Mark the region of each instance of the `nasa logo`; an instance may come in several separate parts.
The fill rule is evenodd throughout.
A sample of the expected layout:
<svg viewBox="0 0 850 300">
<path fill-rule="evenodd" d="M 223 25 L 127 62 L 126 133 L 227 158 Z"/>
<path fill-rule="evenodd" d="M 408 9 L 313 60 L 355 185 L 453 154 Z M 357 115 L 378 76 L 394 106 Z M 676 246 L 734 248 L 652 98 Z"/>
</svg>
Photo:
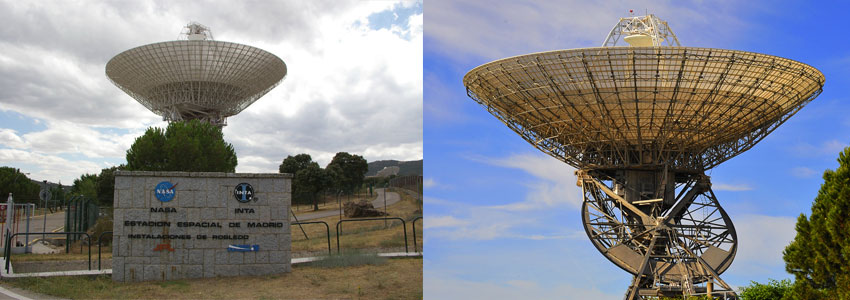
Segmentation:
<svg viewBox="0 0 850 300">
<path fill-rule="evenodd" d="M 254 189 L 250 184 L 246 183 L 241 183 L 235 187 L 234 192 L 234 196 L 239 202 L 243 203 L 247 203 L 254 199 Z"/>
<path fill-rule="evenodd" d="M 158 184 L 155 188 L 155 196 L 159 201 L 164 202 L 169 202 L 174 198 L 175 194 L 175 190 L 174 190 L 177 185 L 171 183 L 167 181 L 163 181 Z"/>
</svg>

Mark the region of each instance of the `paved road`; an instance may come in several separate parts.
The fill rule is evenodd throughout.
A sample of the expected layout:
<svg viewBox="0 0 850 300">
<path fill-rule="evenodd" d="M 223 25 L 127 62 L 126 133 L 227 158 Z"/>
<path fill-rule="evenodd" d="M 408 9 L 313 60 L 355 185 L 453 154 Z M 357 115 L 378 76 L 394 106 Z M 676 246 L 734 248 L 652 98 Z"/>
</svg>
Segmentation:
<svg viewBox="0 0 850 300">
<path fill-rule="evenodd" d="M 310 213 L 296 214 L 298 220 L 303 221 L 327 217 L 332 216 L 336 216 L 340 215 L 340 209 L 332 209 L 332 210 Z M 376 193 L 376 198 L 371 202 L 375 208 L 384 208 L 384 191 L 383 187 L 378 189 L 375 189 Z M 386 192 L 386 205 L 388 206 L 400 201 L 400 197 L 398 193 L 394 192 Z"/>
<path fill-rule="evenodd" d="M 45 228 L 45 223 L 44 216 L 41 215 L 32 217 L 29 224 L 29 232 L 52 232 L 63 227 L 65 220 L 65 212 L 63 211 L 47 215 L 46 226 L 46 231 Z M 25 220 L 18 224 L 18 232 L 27 232 L 27 225 Z M 30 235 L 29 238 L 30 243 L 37 239 L 41 239 L 43 235 Z M 22 242 L 26 240 L 26 236 L 20 236 L 15 238 Z M 51 236 L 45 236 L 49 238 Z"/>
<path fill-rule="evenodd" d="M 36 216 L 32 217 L 30 225 L 30 232 L 50 232 L 64 226 L 65 218 L 65 211 L 55 213 L 47 215 L 46 226 L 47 224 L 46 231 L 44 225 L 44 216 Z"/>
</svg>

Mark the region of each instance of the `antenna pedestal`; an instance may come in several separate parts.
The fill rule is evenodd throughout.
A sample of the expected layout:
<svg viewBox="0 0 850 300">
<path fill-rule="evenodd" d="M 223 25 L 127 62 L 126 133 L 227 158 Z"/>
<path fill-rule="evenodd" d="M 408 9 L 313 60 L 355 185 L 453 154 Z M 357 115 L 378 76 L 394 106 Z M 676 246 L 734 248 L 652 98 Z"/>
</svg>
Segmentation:
<svg viewBox="0 0 850 300">
<path fill-rule="evenodd" d="M 627 300 L 640 299 L 646 297 L 694 295 L 707 294 L 710 288 L 713 296 L 735 296 L 733 289 L 718 276 L 730 266 L 737 249 L 737 236 L 731 220 L 720 205 L 712 191 L 709 177 L 704 175 L 678 174 L 670 171 L 620 170 L 615 172 L 607 171 L 582 170 L 577 172 L 579 183 L 583 190 L 582 214 L 585 231 L 595 246 L 607 259 L 635 276 L 626 295 Z"/>
</svg>

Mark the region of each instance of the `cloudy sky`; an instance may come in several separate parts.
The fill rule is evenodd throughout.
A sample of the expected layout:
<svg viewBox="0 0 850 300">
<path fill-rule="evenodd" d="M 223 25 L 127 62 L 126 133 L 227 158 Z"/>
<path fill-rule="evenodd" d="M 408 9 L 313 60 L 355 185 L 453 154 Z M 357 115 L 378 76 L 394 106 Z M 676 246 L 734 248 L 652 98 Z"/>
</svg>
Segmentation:
<svg viewBox="0 0 850 300">
<path fill-rule="evenodd" d="M 113 85 L 105 76 L 105 63 L 118 53 L 140 45 L 177 39 L 183 27 L 192 20 L 210 27 L 215 39 L 251 45 L 276 54 L 288 65 L 288 74 L 281 84 L 241 113 L 229 119 L 224 131 L 225 140 L 233 144 L 240 160 L 236 172 L 276 172 L 281 160 L 288 155 L 308 153 L 324 167 L 339 150 L 362 155 L 369 161 L 385 159 L 409 160 L 422 159 L 422 94 L 423 9 L 421 1 L 4 1 L 0 2 L 0 165 L 16 167 L 38 180 L 61 181 L 67 185 L 84 173 L 97 173 L 103 168 L 124 163 L 126 150 L 149 126 L 164 127 L 166 123 Z"/>
<path fill-rule="evenodd" d="M 431 0 L 426 3 L 424 65 L 425 92 L 424 97 L 425 178 L 426 250 L 424 280 L 426 298 L 549 299 L 621 299 L 632 277 L 608 261 L 588 241 L 580 220 L 581 193 L 571 167 L 539 152 L 466 96 L 461 77 L 472 68 L 497 59 L 541 51 L 600 46 L 610 29 L 633 8 L 638 15 L 648 11 L 667 21 L 684 46 L 734 49 L 771 54 L 804 62 L 821 70 L 827 79 L 823 94 L 751 150 L 709 171 L 717 197 L 733 220 L 740 240 L 736 260 L 721 277 L 733 286 L 791 277 L 784 270 L 781 251 L 795 237 L 794 224 L 800 213 L 809 213 L 824 170 L 837 168 L 836 155 L 850 142 L 849 57 L 843 15 L 850 7 L 836 4 L 809 6 L 804 2 L 768 1 L 493 1 L 482 2 Z"/>
</svg>

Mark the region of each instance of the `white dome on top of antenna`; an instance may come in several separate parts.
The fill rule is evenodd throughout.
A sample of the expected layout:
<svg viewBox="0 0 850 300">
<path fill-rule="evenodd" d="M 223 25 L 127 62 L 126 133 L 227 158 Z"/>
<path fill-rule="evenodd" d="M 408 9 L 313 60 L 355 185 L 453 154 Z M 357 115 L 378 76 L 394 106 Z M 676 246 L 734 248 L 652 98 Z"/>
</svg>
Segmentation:
<svg viewBox="0 0 850 300">
<path fill-rule="evenodd" d="M 634 35 L 627 36 L 623 39 L 631 46 L 634 47 L 650 47 L 654 45 L 652 37 L 644 34 L 636 34 Z"/>
</svg>

